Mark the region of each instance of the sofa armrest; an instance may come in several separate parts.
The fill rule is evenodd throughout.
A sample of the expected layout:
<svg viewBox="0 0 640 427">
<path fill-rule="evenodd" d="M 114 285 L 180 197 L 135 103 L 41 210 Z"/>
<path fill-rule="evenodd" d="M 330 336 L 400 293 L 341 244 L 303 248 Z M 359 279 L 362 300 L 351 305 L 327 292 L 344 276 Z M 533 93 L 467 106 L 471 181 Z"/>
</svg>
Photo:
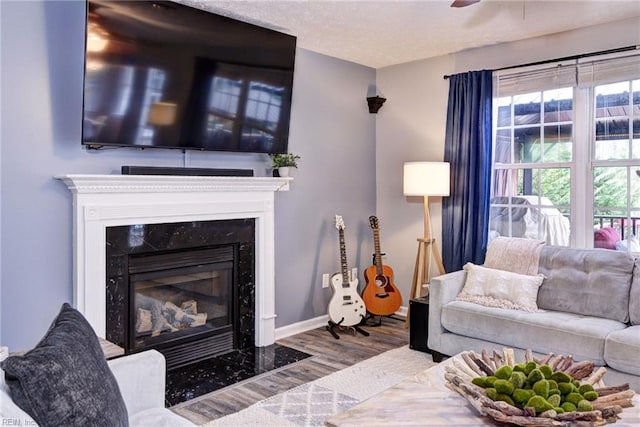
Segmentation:
<svg viewBox="0 0 640 427">
<path fill-rule="evenodd" d="M 107 361 L 109 366 L 116 379 L 128 411 L 129 418 L 135 414 L 148 409 L 165 407 L 165 397 L 166 363 L 163 355 L 154 349 Z"/>
<path fill-rule="evenodd" d="M 107 361 L 109 366 L 117 382 L 127 408 L 129 418 L 136 414 L 149 409 L 165 407 L 165 386 L 166 366 L 164 356 L 155 350 L 151 350 Z M 4 372 L 0 369 L 0 419 L 9 421 L 15 425 L 36 425 L 35 421 L 17 406 L 10 397 L 4 379 Z"/>
<path fill-rule="evenodd" d="M 461 270 L 440 276 L 431 279 L 429 290 L 429 312 L 428 335 L 428 347 L 440 353 L 443 347 L 441 340 L 442 336 L 445 331 L 441 324 L 442 308 L 448 303 L 454 300 L 464 286 L 467 271 Z"/>
<path fill-rule="evenodd" d="M 4 373 L 0 368 L 0 425 L 31 426 L 37 425 L 33 419 L 25 412 L 13 402 L 9 394 L 4 378 Z"/>
<path fill-rule="evenodd" d="M 453 301 L 462 290 L 464 286 L 466 278 L 466 271 L 462 270 L 461 270 L 432 278 L 430 284 L 430 294 L 429 296 L 430 306 L 432 303 L 444 305 L 449 302 Z"/>
</svg>

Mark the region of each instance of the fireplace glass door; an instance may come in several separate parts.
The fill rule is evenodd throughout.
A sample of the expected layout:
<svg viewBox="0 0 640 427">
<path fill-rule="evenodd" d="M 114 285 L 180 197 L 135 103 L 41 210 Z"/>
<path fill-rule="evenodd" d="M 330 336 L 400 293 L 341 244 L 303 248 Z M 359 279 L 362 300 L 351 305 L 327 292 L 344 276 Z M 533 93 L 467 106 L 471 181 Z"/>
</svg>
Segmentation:
<svg viewBox="0 0 640 427">
<path fill-rule="evenodd" d="M 233 261 L 225 261 L 216 256 L 220 251 L 215 249 L 210 251 L 190 251 L 186 254 L 161 254 L 143 258 L 130 264 L 130 268 L 136 271 L 147 270 L 130 274 L 131 308 L 129 331 L 130 349 L 137 351 L 149 348 L 161 348 L 180 344 L 213 335 L 228 334 L 232 341 L 233 327 Z"/>
</svg>

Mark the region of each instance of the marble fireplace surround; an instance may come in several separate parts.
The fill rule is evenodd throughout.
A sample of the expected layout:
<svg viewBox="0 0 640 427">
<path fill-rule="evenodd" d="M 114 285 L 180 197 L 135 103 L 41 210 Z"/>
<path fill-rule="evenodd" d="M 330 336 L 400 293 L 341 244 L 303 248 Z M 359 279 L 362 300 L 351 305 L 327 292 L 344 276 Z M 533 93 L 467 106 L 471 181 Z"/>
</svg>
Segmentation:
<svg viewBox="0 0 640 427">
<path fill-rule="evenodd" d="M 255 342 L 258 347 L 272 345 L 275 340 L 275 302 L 274 273 L 275 267 L 274 246 L 274 192 L 279 191 L 288 191 L 291 178 L 251 177 L 219 177 L 151 175 L 89 175 L 69 174 L 54 177 L 65 183 L 73 195 L 73 220 L 74 276 L 73 295 L 74 305 L 87 319 L 99 336 L 104 337 L 106 328 L 106 227 L 125 225 L 254 218 L 256 231 L 255 254 L 255 284 L 256 288 L 255 317 Z"/>
</svg>

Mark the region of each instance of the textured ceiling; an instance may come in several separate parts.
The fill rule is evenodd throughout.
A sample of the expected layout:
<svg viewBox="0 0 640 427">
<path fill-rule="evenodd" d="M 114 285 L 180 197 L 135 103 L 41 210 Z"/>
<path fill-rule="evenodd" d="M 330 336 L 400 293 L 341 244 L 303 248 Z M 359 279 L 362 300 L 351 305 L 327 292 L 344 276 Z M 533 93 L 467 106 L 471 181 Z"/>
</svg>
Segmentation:
<svg viewBox="0 0 640 427">
<path fill-rule="evenodd" d="M 206 0 L 175 0 L 185 4 L 297 36 L 298 47 L 375 68 L 456 52 L 466 49 L 560 32 L 582 27 L 640 16 L 640 0 L 583 0 L 579 1 L 519 0 L 483 0 L 479 3 L 463 8 L 450 8 L 451 0 L 395 1 L 328 1 L 308 0 L 288 1 L 274 0 L 228 1 Z M 640 40 L 640 28 L 636 37 Z"/>
</svg>

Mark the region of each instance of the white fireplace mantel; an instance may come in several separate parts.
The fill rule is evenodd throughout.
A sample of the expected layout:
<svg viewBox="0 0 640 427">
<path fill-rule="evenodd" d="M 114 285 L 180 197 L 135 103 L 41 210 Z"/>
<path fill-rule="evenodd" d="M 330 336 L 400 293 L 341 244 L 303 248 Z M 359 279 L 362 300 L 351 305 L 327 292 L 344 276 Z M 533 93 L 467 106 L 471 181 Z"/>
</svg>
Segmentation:
<svg viewBox="0 0 640 427">
<path fill-rule="evenodd" d="M 106 321 L 106 227 L 127 225 L 251 218 L 255 218 L 256 234 L 255 272 L 256 292 L 255 312 L 256 324 L 256 346 L 267 346 L 275 342 L 274 227 L 274 191 L 288 191 L 291 178 L 251 177 L 222 177 L 147 175 L 70 175 L 55 176 L 65 183 L 73 195 L 74 277 L 74 305 L 87 319 L 99 336 L 105 337 Z"/>
</svg>

